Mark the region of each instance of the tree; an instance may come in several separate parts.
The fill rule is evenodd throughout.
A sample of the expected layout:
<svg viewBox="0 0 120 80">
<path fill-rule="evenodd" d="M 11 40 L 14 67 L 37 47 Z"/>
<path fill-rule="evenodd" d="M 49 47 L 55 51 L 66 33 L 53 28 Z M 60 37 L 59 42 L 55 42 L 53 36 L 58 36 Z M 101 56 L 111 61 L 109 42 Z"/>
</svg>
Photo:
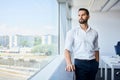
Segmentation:
<svg viewBox="0 0 120 80">
<path fill-rule="evenodd" d="M 44 45 L 37 45 L 32 48 L 32 52 L 35 53 L 44 53 L 45 55 L 49 55 L 48 56 L 53 54 L 57 52 L 54 51 L 57 51 L 57 47 L 55 45 L 51 44 L 51 45 L 46 44 Z"/>
<path fill-rule="evenodd" d="M 40 45 L 42 41 L 40 37 L 35 37 L 34 44 L 34 46 L 39 45 Z"/>
<path fill-rule="evenodd" d="M 21 41 L 21 46 L 24 47 L 28 47 L 29 45 L 28 41 L 24 40 Z"/>
</svg>

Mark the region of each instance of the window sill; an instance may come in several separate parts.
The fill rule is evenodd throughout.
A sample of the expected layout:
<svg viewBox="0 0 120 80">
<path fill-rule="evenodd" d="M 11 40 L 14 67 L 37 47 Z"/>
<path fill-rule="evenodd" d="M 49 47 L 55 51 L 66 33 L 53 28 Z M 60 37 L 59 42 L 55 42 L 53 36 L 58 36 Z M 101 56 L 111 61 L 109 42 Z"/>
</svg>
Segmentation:
<svg viewBox="0 0 120 80">
<path fill-rule="evenodd" d="M 63 55 L 59 55 L 61 56 L 58 56 L 50 63 L 43 69 L 41 70 L 37 73 L 29 78 L 28 80 L 41 80 L 39 79 L 46 80 L 73 80 L 73 78 L 74 72 L 66 72 L 65 69 L 65 63 Z"/>
</svg>

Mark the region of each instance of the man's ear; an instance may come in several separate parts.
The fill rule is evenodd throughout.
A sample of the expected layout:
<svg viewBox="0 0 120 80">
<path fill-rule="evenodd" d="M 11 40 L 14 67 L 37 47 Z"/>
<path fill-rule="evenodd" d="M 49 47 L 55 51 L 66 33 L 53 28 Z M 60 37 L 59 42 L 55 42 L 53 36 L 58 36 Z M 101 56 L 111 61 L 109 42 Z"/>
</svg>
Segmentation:
<svg viewBox="0 0 120 80">
<path fill-rule="evenodd" d="M 88 16 L 88 20 L 90 17 L 91 16 Z"/>
</svg>

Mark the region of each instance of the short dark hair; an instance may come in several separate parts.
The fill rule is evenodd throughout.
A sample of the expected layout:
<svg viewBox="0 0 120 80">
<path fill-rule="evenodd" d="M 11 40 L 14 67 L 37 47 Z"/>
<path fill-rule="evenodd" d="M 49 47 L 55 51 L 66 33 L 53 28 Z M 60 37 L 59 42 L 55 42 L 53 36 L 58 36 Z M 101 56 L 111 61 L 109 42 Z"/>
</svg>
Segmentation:
<svg viewBox="0 0 120 80">
<path fill-rule="evenodd" d="M 86 12 L 87 15 L 89 15 L 89 13 L 88 9 L 84 8 L 79 8 L 78 12 L 79 11 L 83 11 L 82 10 Z"/>
</svg>

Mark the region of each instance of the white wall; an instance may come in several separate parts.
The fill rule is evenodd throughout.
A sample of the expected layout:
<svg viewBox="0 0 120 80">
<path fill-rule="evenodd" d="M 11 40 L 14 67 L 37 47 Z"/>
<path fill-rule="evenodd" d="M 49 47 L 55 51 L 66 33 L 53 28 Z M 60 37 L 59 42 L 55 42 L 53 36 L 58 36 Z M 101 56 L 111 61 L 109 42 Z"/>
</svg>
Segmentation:
<svg viewBox="0 0 120 80">
<path fill-rule="evenodd" d="M 120 14 L 119 16 L 120 12 L 105 12 L 107 13 L 103 12 L 105 13 L 93 13 L 91 14 L 91 18 L 89 22 L 93 28 L 94 28 L 98 31 L 99 35 L 99 39 L 100 53 L 102 55 L 115 55 L 115 52 L 114 45 L 116 45 L 119 40 L 120 42 Z"/>
<path fill-rule="evenodd" d="M 90 14 L 89 25 L 91 25 L 91 27 L 98 31 L 99 35 L 99 41 L 100 51 L 100 55 L 115 55 L 115 52 L 114 45 L 116 45 L 119 40 L 120 42 L 120 14 L 119 16 L 120 12 L 103 12 L 93 13 L 91 12 Z M 72 27 L 79 26 L 77 15 L 78 15 L 77 12 L 78 10 L 77 9 L 73 9 L 72 12 Z"/>
</svg>

